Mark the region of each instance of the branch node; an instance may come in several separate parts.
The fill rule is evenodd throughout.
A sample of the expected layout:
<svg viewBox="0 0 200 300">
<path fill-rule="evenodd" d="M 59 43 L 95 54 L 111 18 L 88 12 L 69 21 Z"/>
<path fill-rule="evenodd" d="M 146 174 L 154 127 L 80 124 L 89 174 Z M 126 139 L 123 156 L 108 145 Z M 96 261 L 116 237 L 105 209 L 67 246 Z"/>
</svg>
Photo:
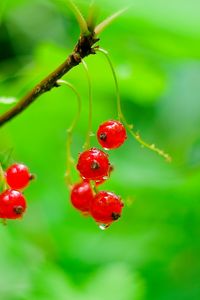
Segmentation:
<svg viewBox="0 0 200 300">
<path fill-rule="evenodd" d="M 53 87 L 57 87 L 55 88 L 60 87 L 60 83 L 59 85 L 57 81 L 56 81 L 53 86 Z"/>
<path fill-rule="evenodd" d="M 79 53 L 74 52 L 72 55 L 73 58 L 76 63 L 80 63 L 81 61 L 81 57 Z"/>
</svg>

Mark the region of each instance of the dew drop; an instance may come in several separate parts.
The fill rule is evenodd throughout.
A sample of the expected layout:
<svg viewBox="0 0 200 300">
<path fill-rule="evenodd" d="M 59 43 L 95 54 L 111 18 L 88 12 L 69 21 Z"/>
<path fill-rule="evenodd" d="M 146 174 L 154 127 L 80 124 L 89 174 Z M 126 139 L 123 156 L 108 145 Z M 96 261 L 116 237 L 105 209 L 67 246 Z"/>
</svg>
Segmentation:
<svg viewBox="0 0 200 300">
<path fill-rule="evenodd" d="M 97 225 L 100 227 L 98 228 L 102 230 L 106 230 L 110 225 L 111 224 L 105 224 L 101 223 Z"/>
<path fill-rule="evenodd" d="M 108 176 L 102 176 L 104 177 L 101 179 L 106 180 L 108 179 Z"/>
</svg>

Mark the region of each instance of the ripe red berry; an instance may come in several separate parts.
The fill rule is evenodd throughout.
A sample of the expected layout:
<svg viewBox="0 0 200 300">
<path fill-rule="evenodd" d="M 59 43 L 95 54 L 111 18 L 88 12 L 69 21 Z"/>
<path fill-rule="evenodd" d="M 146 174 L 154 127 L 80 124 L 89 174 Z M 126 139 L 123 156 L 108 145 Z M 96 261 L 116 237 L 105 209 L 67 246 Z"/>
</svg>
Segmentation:
<svg viewBox="0 0 200 300">
<path fill-rule="evenodd" d="M 100 144 L 103 148 L 108 149 L 112 149 L 117 148 L 123 144 L 127 137 L 126 135 L 126 131 L 124 126 L 121 122 L 114 120 L 110 120 L 101 124 L 98 129 L 97 133 L 97 137 Z"/>
<path fill-rule="evenodd" d="M 94 198 L 92 202 L 90 212 L 92 216 L 95 220 L 96 222 L 106 224 L 108 225 L 119 218 L 121 215 L 122 209 L 124 205 L 120 198 L 121 197 L 119 197 L 113 193 L 105 191 L 100 191 Z"/>
<path fill-rule="evenodd" d="M 108 155 L 102 151 L 96 148 L 92 148 L 90 149 L 85 151 L 80 154 L 78 161 L 77 168 L 81 175 L 83 179 L 96 180 L 100 180 L 105 179 L 108 177 L 110 164 L 108 159 Z"/>
<path fill-rule="evenodd" d="M 18 191 L 10 189 L 9 189 L 0 194 L 0 218 L 9 219 L 16 219 L 21 218 L 26 209 L 26 201 L 23 195 Z"/>
<path fill-rule="evenodd" d="M 6 180 L 9 186 L 13 189 L 22 189 L 26 187 L 29 183 L 29 182 L 32 177 L 33 176 L 29 173 L 29 169 L 23 164 L 19 164 L 18 163 L 11 165 L 7 170 L 5 176 L 6 174 Z"/>
<path fill-rule="evenodd" d="M 96 186 L 98 186 L 104 183 L 110 176 L 110 175 L 114 168 L 113 165 L 110 165 L 109 167 L 109 171 L 108 178 L 104 179 L 98 180 L 95 181 Z"/>
<path fill-rule="evenodd" d="M 89 182 L 85 181 L 82 182 L 77 184 L 72 188 L 71 195 L 71 202 L 74 207 L 79 210 L 85 213 L 85 212 L 89 212 L 92 200 L 93 200 L 93 193 L 90 185 Z"/>
</svg>

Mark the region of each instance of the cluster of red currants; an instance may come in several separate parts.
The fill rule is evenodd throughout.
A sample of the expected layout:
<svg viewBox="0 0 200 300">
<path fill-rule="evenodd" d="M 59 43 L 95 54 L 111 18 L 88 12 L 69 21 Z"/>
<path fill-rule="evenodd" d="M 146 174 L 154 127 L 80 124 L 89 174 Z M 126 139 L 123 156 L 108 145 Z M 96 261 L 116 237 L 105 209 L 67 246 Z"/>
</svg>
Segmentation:
<svg viewBox="0 0 200 300">
<path fill-rule="evenodd" d="M 81 153 L 78 158 L 77 169 L 79 171 L 82 181 L 73 186 L 71 192 L 71 202 L 74 207 L 82 212 L 82 213 L 91 215 L 95 221 L 99 224 L 102 229 L 108 227 L 112 222 L 117 220 L 121 216 L 122 210 L 124 205 L 120 197 L 111 192 L 105 191 L 97 191 L 97 186 L 101 184 L 109 178 L 112 167 L 108 158 L 108 154 L 97 148 L 92 148 Z M 114 149 L 119 147 L 123 144 L 127 137 L 125 127 L 121 122 L 114 120 L 110 120 L 100 125 L 97 132 L 97 139 L 101 146 L 106 150 Z"/>
<path fill-rule="evenodd" d="M 17 163 L 12 165 L 6 170 L 6 171 L 4 175 L 5 177 L 5 185 L 10 187 L 4 190 L 0 195 L 0 218 L 5 219 L 17 219 L 23 216 L 24 213 L 26 209 L 26 200 L 24 196 L 21 191 L 22 190 L 28 185 L 30 180 L 34 177 L 30 174 L 29 170 L 26 166 L 22 164 Z"/>
</svg>

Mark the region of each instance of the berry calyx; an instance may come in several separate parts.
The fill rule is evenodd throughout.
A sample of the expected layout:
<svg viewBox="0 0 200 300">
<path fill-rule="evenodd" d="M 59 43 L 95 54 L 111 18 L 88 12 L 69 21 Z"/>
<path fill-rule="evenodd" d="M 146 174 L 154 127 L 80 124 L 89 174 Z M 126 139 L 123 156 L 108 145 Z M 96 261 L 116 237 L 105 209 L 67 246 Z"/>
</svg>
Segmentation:
<svg viewBox="0 0 200 300">
<path fill-rule="evenodd" d="M 28 167 L 23 164 L 16 163 L 16 164 L 11 165 L 7 170 L 5 174 L 6 180 L 9 186 L 13 189 L 19 190 L 25 188 L 29 183 L 30 179 L 32 179 L 32 176 L 29 171 Z"/>
<path fill-rule="evenodd" d="M 97 133 L 97 137 L 100 144 L 103 148 L 108 149 L 114 149 L 119 147 L 123 144 L 127 137 L 126 132 L 126 130 L 124 126 L 121 122 L 114 120 L 110 120 L 101 124 L 98 129 Z"/>
<path fill-rule="evenodd" d="M 83 179 L 94 180 L 100 180 L 105 179 L 109 176 L 109 172 L 110 164 L 108 159 L 108 155 L 102 151 L 96 148 L 92 148 L 90 149 L 85 151 L 80 154 L 78 161 L 77 168 L 81 175 Z"/>
<path fill-rule="evenodd" d="M 89 182 L 85 181 L 82 182 L 77 184 L 75 184 L 72 189 L 70 197 L 72 205 L 77 209 L 85 213 L 89 212 L 92 201 L 94 196 Z"/>
<path fill-rule="evenodd" d="M 21 218 L 24 213 L 26 209 L 26 201 L 23 195 L 18 191 L 11 189 L 9 189 L 0 194 L 0 218 L 7 219 L 16 219 Z"/>
<path fill-rule="evenodd" d="M 104 191 L 100 191 L 94 198 L 91 205 L 90 213 L 97 223 L 101 223 L 109 225 L 110 224 L 114 221 L 115 221 L 121 216 L 122 210 L 122 209 L 124 205 L 120 197 L 111 192 Z"/>
</svg>

